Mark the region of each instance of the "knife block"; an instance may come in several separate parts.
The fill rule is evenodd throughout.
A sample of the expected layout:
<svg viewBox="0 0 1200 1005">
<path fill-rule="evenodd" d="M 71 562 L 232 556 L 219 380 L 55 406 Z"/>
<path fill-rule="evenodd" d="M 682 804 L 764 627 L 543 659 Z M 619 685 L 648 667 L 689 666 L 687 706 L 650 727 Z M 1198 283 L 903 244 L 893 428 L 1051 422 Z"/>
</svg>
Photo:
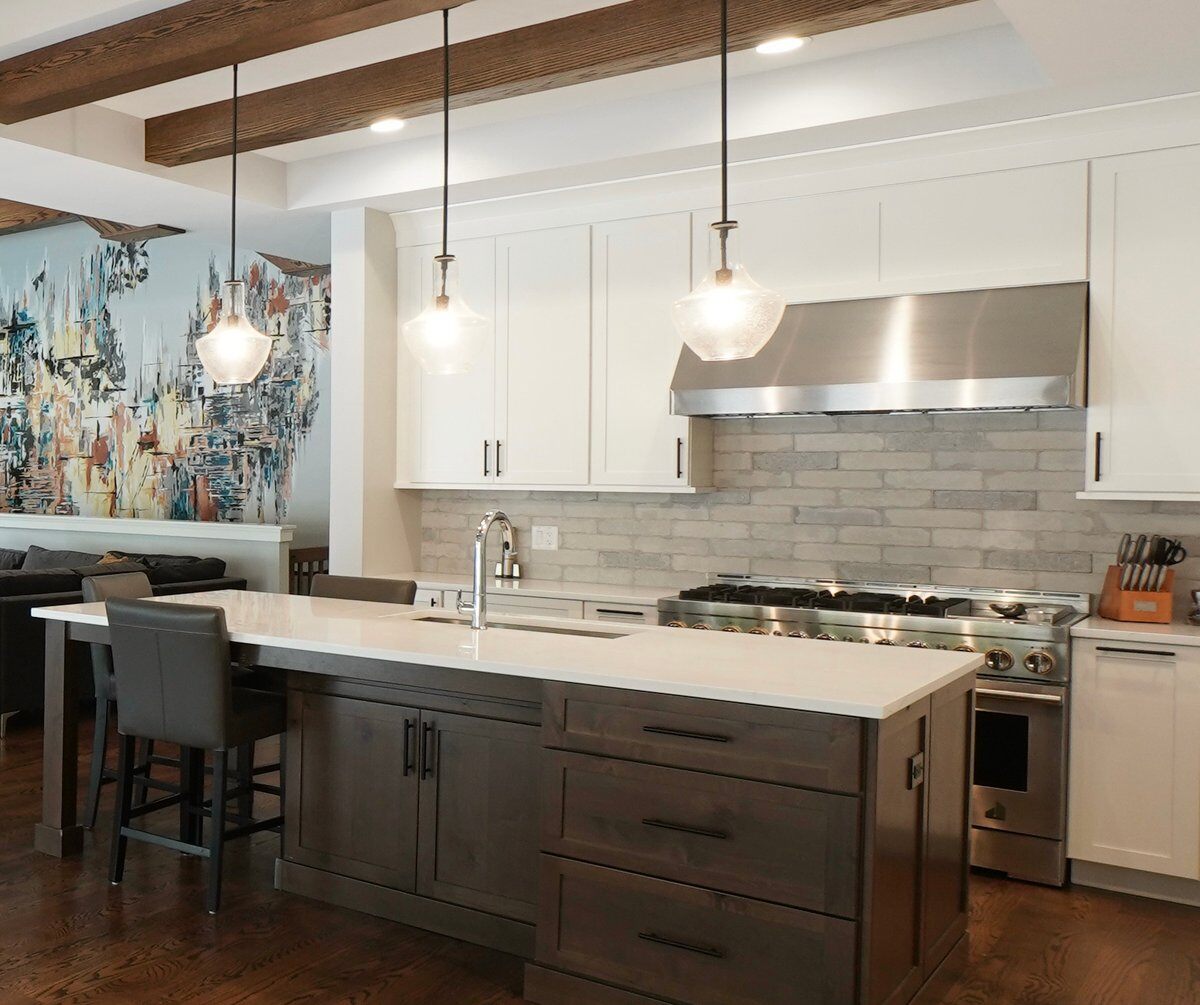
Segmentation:
<svg viewBox="0 0 1200 1005">
<path fill-rule="evenodd" d="M 1168 623 L 1172 620 L 1173 608 L 1173 596 L 1172 591 L 1175 575 L 1174 570 L 1168 569 L 1165 574 L 1159 591 L 1121 590 L 1120 585 L 1121 568 L 1112 564 L 1107 571 L 1098 609 L 1099 616 L 1107 619 L 1126 622 L 1149 623 Z"/>
</svg>

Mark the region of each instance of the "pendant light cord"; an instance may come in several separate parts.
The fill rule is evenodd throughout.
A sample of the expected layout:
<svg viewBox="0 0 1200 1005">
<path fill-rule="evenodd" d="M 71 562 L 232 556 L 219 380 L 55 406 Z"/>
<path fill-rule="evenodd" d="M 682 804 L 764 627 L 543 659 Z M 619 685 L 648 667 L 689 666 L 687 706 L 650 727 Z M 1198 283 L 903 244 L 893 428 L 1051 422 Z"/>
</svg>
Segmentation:
<svg viewBox="0 0 1200 1005">
<path fill-rule="evenodd" d="M 237 215 L 237 170 L 238 148 L 238 79 L 239 65 L 234 63 L 233 68 L 232 134 L 231 221 L 230 259 L 229 279 L 232 283 L 235 279 L 236 241 Z"/>
<path fill-rule="evenodd" d="M 442 256 L 448 256 L 449 161 L 450 129 L 450 97 L 451 77 L 450 72 L 449 7 L 443 10 L 443 41 L 444 61 L 443 84 L 443 123 L 444 127 L 443 150 L 443 227 Z"/>
<path fill-rule="evenodd" d="M 728 166 L 728 0 L 721 0 L 721 154 L 722 174 L 721 178 L 722 194 L 722 223 L 729 223 Z"/>
</svg>

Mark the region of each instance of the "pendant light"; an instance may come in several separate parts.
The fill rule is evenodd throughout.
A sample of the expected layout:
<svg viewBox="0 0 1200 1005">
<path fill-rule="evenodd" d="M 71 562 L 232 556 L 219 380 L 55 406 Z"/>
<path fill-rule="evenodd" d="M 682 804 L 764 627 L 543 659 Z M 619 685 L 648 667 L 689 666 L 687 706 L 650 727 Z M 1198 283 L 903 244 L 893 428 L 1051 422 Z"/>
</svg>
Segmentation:
<svg viewBox="0 0 1200 1005">
<path fill-rule="evenodd" d="M 702 281 L 687 295 L 674 303 L 672 312 L 675 325 L 686 344 L 705 362 L 751 358 L 768 342 L 781 321 L 785 305 L 783 296 L 756 284 L 737 259 L 735 239 L 738 223 L 729 219 L 728 168 L 728 0 L 721 0 L 721 162 L 722 218 L 711 226 L 709 240 L 709 269 Z"/>
<path fill-rule="evenodd" d="M 229 279 L 225 284 L 222 302 L 222 316 L 212 330 L 197 340 L 196 351 L 205 370 L 217 385 L 234 385 L 251 383 L 259 376 L 268 359 L 272 344 L 272 339 L 254 328 L 245 314 L 246 289 L 244 282 L 235 278 L 236 259 L 238 120 L 238 65 L 233 66 L 231 221 Z"/>
<path fill-rule="evenodd" d="M 430 303 L 419 315 L 401 326 L 407 346 L 427 374 L 434 375 L 462 374 L 470 370 L 474 362 L 485 350 L 489 321 L 470 309 L 459 292 L 459 278 L 456 257 L 448 253 L 450 72 L 449 9 L 443 12 L 443 41 L 444 63 L 443 86 L 443 188 L 441 253 L 434 258 L 432 297 Z"/>
</svg>

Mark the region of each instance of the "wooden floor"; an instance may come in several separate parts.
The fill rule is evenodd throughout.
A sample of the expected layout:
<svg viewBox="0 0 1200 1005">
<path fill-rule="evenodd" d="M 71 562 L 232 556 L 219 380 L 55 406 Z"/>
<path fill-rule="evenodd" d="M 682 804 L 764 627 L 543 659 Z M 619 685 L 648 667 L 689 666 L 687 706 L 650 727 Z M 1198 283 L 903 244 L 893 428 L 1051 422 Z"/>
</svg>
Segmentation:
<svg viewBox="0 0 1200 1005">
<path fill-rule="evenodd" d="M 63 862 L 31 852 L 31 833 L 39 809 L 41 738 L 39 726 L 14 723 L 0 753 L 0 1005 L 40 1003 L 393 1003 L 407 1005 L 501 1005 L 520 1002 L 521 963 L 509 956 L 273 891 L 270 878 L 279 839 L 265 834 L 229 846 L 223 911 L 214 920 L 203 911 L 203 863 L 159 848 L 132 844 L 124 885 L 112 888 L 105 879 L 111 785 L 96 834 L 88 836 L 83 857 Z M 970 938 L 919 1001 L 921 1005 L 1076 1005 L 1168 1005 L 1200 1002 L 1200 910 L 1083 889 L 1060 891 L 983 876 L 975 876 Z M 85 762 L 89 736 L 81 739 Z"/>
</svg>

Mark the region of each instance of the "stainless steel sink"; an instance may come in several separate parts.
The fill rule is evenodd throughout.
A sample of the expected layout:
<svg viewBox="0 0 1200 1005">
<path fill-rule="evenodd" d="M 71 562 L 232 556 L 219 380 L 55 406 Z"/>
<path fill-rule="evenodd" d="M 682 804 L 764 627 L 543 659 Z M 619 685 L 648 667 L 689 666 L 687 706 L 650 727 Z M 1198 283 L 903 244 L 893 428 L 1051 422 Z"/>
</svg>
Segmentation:
<svg viewBox="0 0 1200 1005">
<path fill-rule="evenodd" d="M 606 639 L 622 638 L 630 632 L 606 631 L 601 629 L 583 628 L 578 629 L 560 626 L 494 622 L 488 625 L 488 630 L 499 629 Z M 469 627 L 470 623 L 468 619 L 449 616 L 434 615 L 413 619 L 425 623 L 448 624 Z"/>
</svg>

